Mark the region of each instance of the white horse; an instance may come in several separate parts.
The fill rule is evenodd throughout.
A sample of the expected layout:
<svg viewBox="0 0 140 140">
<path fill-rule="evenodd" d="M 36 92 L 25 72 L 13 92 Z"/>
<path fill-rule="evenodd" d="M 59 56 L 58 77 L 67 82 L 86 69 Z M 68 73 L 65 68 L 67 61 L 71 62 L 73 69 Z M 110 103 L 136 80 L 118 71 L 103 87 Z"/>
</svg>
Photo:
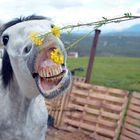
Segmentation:
<svg viewBox="0 0 140 140">
<path fill-rule="evenodd" d="M 66 66 L 66 54 L 67 53 L 63 52 L 64 58 L 64 65 L 57 64 L 50 59 L 50 54 L 52 50 L 57 48 L 64 49 L 64 47 L 61 41 L 53 35 L 47 36 L 48 42 L 41 50 L 40 47 L 36 47 L 30 39 L 29 36 L 32 32 L 42 33 L 46 32 L 50 32 L 52 24 L 50 20 L 44 17 L 40 16 L 33 16 L 35 15 L 24 18 L 21 18 L 13 20 L 5 24 L 1 28 L 0 35 L 1 39 L 1 43 L 4 47 L 4 53 L 2 63 L 1 73 L 0 78 L 0 140 L 45 140 L 45 136 L 47 128 L 48 113 L 45 105 L 44 98 L 50 99 L 55 97 L 68 91 L 71 85 L 71 77 L 69 72 Z"/>
</svg>

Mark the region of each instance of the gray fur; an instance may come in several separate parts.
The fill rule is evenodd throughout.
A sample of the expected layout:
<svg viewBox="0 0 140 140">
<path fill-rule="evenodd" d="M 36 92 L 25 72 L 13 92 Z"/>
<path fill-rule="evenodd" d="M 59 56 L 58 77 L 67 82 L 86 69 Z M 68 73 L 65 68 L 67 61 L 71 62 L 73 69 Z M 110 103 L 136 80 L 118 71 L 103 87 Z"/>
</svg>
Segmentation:
<svg viewBox="0 0 140 140">
<path fill-rule="evenodd" d="M 46 107 L 44 102 L 44 98 L 40 95 L 34 99 L 28 99 L 21 94 L 19 89 L 16 83 L 16 81 L 14 81 L 9 87 L 7 90 L 3 89 L 1 83 L 0 84 L 1 93 L 0 94 L 0 140 L 45 140 L 45 136 L 47 128 L 47 121 L 48 115 Z"/>
<path fill-rule="evenodd" d="M 45 19 L 35 20 L 37 19 L 27 21 L 25 17 L 23 21 L 18 20 L 19 22 L 13 22 L 7 25 L 5 29 L 0 33 L 1 37 L 5 35 L 9 35 L 9 41 L 5 47 L 9 60 L 8 64 L 10 64 L 13 72 L 12 75 L 12 80 L 8 79 L 8 86 L 4 86 L 2 82 L 2 75 L 6 73 L 6 77 L 8 74 L 6 67 L 6 65 L 2 65 L 3 70 L 0 76 L 0 140 L 45 140 L 45 137 L 47 129 L 48 112 L 45 103 L 45 99 L 40 93 L 35 81 L 35 78 L 32 76 L 34 71 L 34 59 L 36 59 L 36 54 L 38 51 L 35 45 L 34 46 L 29 38 L 29 34 L 35 31 L 39 33 L 46 32 L 50 30 L 51 26 L 51 22 Z M 71 81 L 69 72 L 66 73 L 63 79 L 68 81 L 64 84 L 63 82 L 52 89 L 51 93 L 56 93 L 55 91 L 59 91 L 59 94 L 67 92 L 71 85 Z M 28 46 L 33 46 L 28 53 L 24 53 L 24 49 Z M 58 41 L 57 47 L 65 48 L 61 42 L 62 41 Z M 66 67 L 66 53 L 64 54 L 65 60 L 65 69 Z M 54 42 L 56 41 L 56 37 L 51 37 L 54 38 Z M 7 61 L 7 59 L 4 59 L 4 61 Z M 48 93 L 47 95 L 49 95 L 49 91 Z"/>
</svg>

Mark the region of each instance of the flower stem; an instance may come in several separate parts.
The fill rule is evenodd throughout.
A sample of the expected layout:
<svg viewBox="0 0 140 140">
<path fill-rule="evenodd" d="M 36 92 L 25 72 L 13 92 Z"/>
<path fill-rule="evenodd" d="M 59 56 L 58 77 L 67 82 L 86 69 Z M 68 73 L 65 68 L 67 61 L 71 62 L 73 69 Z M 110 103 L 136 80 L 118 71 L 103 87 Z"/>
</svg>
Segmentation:
<svg viewBox="0 0 140 140">
<path fill-rule="evenodd" d="M 73 47 L 77 44 L 82 40 L 84 39 L 94 31 L 95 30 L 93 30 L 89 32 L 85 35 L 81 37 L 77 40 L 75 41 L 63 50 L 62 52 L 66 51 Z"/>
</svg>

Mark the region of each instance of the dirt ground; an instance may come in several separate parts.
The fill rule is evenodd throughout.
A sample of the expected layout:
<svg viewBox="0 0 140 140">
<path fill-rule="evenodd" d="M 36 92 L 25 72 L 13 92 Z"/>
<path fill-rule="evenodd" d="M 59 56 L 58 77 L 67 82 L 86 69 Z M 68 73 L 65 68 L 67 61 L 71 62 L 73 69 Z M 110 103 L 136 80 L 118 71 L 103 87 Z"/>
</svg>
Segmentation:
<svg viewBox="0 0 140 140">
<path fill-rule="evenodd" d="M 84 134 L 78 131 L 77 132 L 73 132 L 71 133 L 66 131 L 60 130 L 58 130 L 54 128 L 49 128 L 47 134 L 46 140 L 94 140 L 90 138 Z"/>
</svg>

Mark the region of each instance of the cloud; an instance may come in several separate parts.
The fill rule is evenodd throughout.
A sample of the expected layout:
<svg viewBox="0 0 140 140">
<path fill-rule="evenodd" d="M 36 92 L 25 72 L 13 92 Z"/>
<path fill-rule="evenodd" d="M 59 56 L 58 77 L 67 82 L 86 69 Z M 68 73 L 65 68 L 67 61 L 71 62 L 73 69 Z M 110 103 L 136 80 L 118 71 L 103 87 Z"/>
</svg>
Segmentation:
<svg viewBox="0 0 140 140">
<path fill-rule="evenodd" d="M 66 1 L 62 0 L 56 0 L 58 1 L 54 0 L 48 0 L 48 3 L 49 5 L 54 7 L 60 9 L 66 8 L 73 7 L 85 6 L 86 4 L 93 3 L 94 1 L 98 1 L 96 0 L 85 0 L 87 1 L 83 0 L 64 0 Z"/>
<path fill-rule="evenodd" d="M 85 23 L 94 21 L 99 20 L 102 16 L 108 17 L 117 16 L 122 15 L 122 14 L 127 12 L 131 12 L 135 14 L 140 14 L 140 4 L 139 0 L 117 0 L 112 2 L 112 0 L 64 0 L 43 0 L 39 1 L 31 0 L 25 1 L 27 0 L 0 0 L 0 14 L 1 20 L 7 21 L 12 19 L 13 18 L 21 16 L 27 16 L 33 14 L 43 15 L 49 17 L 50 17 L 57 23 L 55 24 L 61 25 L 72 24 L 80 22 L 81 23 Z M 116 24 L 114 25 L 116 26 L 112 25 L 107 26 L 107 27 L 119 29 L 129 25 L 130 24 L 122 24 L 116 25 Z"/>
<path fill-rule="evenodd" d="M 65 0 L 61 0 L 53 1 L 51 0 L 47 3 L 49 3 L 49 5 L 59 9 L 59 8 L 62 9 L 60 8 L 74 7 L 81 6 L 82 5 L 82 1 L 80 0 L 75 0 L 77 1 L 73 0 L 67 0 L 63 1 Z"/>
</svg>

